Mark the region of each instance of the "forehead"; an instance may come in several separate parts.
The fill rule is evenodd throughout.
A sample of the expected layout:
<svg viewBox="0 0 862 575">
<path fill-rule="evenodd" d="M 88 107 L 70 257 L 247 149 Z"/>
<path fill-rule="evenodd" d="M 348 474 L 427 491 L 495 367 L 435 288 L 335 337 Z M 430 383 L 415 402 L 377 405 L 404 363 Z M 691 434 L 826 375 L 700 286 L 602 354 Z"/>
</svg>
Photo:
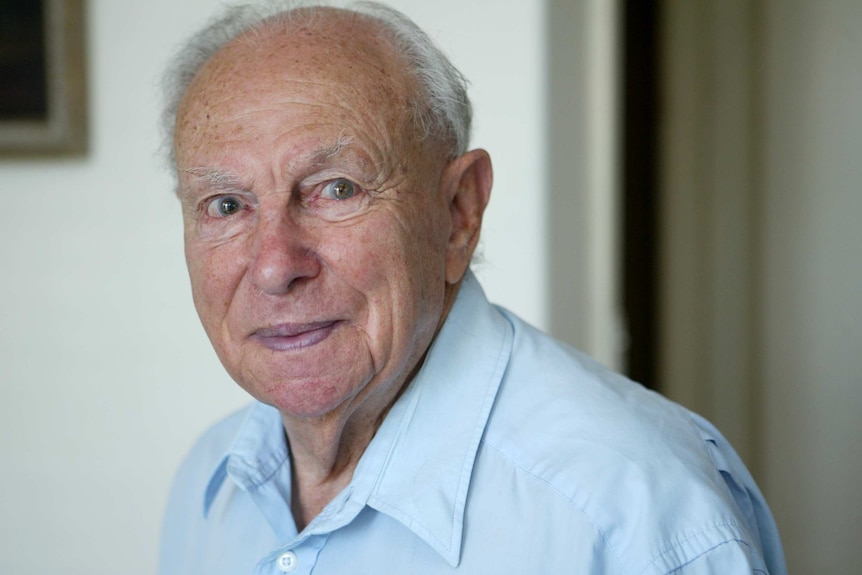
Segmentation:
<svg viewBox="0 0 862 575">
<path fill-rule="evenodd" d="M 403 120 L 409 112 L 411 96 L 415 89 L 415 82 L 381 32 L 379 25 L 362 16 L 335 9 L 325 9 L 314 17 L 282 22 L 270 22 L 231 41 L 207 61 L 190 84 L 180 105 L 177 132 L 181 131 L 189 121 L 211 120 L 221 113 L 239 113 L 258 104 L 265 106 L 278 102 L 308 106 L 333 104 L 347 111 L 372 111 L 381 120 Z"/>
</svg>

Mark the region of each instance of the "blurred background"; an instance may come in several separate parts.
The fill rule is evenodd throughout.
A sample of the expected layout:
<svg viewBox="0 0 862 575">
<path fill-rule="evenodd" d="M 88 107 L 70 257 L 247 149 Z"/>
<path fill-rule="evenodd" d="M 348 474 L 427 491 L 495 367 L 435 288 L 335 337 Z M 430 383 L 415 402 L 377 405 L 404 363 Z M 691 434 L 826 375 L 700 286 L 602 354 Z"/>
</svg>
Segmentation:
<svg viewBox="0 0 862 575">
<path fill-rule="evenodd" d="M 488 149 L 495 164 L 495 185 L 477 271 L 491 299 L 715 421 L 737 447 L 770 501 L 782 533 L 791 573 L 857 573 L 862 559 L 862 230 L 862 4 L 856 0 L 545 0 L 389 0 L 432 35 L 470 80 L 476 123 L 474 145 Z M 161 514 L 173 473 L 191 443 L 207 426 L 248 401 L 223 372 L 194 314 L 183 260 L 180 212 L 160 150 L 158 83 L 164 66 L 183 39 L 217 11 L 222 0 L 88 0 L 82 4 L 83 52 L 71 84 L 84 79 L 85 140 L 69 153 L 28 153 L 5 146 L 0 154 L 0 198 L 9 208 L 0 225 L 0 573 L 26 574 L 60 570 L 69 575 L 155 572 Z M 8 40 L 14 0 L 0 1 L 0 32 Z M 45 14 L 74 9 L 77 1 L 45 0 Z M 0 141 L 12 128 L 0 117 Z"/>
</svg>

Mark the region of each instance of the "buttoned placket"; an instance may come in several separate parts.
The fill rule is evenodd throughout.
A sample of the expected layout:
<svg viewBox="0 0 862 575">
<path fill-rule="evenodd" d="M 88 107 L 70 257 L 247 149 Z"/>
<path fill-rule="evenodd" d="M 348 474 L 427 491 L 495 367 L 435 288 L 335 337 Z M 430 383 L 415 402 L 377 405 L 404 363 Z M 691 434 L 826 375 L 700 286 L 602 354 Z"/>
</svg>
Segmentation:
<svg viewBox="0 0 862 575">
<path fill-rule="evenodd" d="M 355 498 L 353 489 L 349 486 L 317 516 L 295 540 L 284 547 L 276 550 L 259 563 L 255 571 L 255 575 L 281 575 L 287 573 L 294 575 L 305 575 L 311 573 L 332 532 L 350 523 L 365 506 L 362 500 Z"/>
<path fill-rule="evenodd" d="M 298 575 L 307 575 L 311 573 L 317 562 L 319 554 L 324 547 L 329 535 L 327 534 L 307 537 L 299 544 L 290 548 L 282 548 L 273 552 L 259 563 L 255 571 L 255 575 L 281 575 L 285 574 Z"/>
</svg>

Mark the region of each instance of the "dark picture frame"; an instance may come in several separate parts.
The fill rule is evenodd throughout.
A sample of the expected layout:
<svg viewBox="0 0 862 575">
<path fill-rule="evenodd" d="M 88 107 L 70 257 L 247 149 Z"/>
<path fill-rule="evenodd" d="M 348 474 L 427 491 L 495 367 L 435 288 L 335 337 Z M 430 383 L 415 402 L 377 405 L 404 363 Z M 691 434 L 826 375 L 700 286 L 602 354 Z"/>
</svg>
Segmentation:
<svg viewBox="0 0 862 575">
<path fill-rule="evenodd" d="M 86 87 L 84 44 L 84 0 L 0 0 L 0 155 L 81 155 L 87 150 Z"/>
</svg>

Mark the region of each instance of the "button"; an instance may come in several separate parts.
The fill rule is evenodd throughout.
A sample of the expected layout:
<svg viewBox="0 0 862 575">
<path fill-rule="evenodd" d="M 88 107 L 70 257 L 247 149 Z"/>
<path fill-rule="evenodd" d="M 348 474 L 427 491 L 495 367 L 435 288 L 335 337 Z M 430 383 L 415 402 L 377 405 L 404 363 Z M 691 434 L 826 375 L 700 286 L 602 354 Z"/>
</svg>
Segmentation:
<svg viewBox="0 0 862 575">
<path fill-rule="evenodd" d="M 280 571 L 286 573 L 294 571 L 298 565 L 298 557 L 293 551 L 288 551 L 279 556 L 276 563 Z"/>
</svg>

